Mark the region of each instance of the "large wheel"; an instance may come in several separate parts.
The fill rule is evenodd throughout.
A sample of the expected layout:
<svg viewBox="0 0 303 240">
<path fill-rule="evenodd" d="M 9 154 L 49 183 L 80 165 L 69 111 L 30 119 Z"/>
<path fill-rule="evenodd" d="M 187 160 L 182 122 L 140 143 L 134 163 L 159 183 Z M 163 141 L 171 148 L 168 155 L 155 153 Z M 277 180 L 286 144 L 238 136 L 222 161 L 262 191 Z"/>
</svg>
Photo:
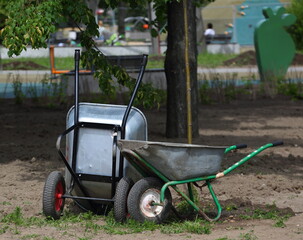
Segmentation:
<svg viewBox="0 0 303 240">
<path fill-rule="evenodd" d="M 163 182 L 156 178 L 152 177 L 148 177 L 140 180 L 134 184 L 130 191 L 128 196 L 127 203 L 128 210 L 131 216 L 136 220 L 142 223 L 145 221 L 151 221 L 157 223 L 161 223 L 166 219 L 169 214 L 170 210 L 172 206 L 172 198 L 169 189 L 166 190 L 164 202 L 160 206 L 160 192 L 163 185 Z"/>
<path fill-rule="evenodd" d="M 123 177 L 119 182 L 116 189 L 114 205 L 114 217 L 117 222 L 123 222 L 126 220 L 127 214 L 127 197 L 130 190 L 133 185 L 133 181 L 129 178 L 127 177 Z"/>
<path fill-rule="evenodd" d="M 51 172 L 46 180 L 43 193 L 43 213 L 48 217 L 50 217 L 54 219 L 59 219 L 61 216 L 64 207 L 65 199 L 61 196 L 65 194 L 65 181 L 60 171 L 54 171 L 52 172 Z"/>
</svg>

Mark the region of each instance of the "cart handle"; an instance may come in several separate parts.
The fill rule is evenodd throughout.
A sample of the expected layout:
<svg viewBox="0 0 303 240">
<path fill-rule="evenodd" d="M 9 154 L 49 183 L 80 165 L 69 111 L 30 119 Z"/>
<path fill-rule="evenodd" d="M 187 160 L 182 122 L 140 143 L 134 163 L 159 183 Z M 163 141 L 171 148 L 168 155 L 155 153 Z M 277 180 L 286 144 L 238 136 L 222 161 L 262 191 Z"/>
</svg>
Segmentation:
<svg viewBox="0 0 303 240">
<path fill-rule="evenodd" d="M 281 145 L 285 144 L 282 142 L 284 141 L 278 141 L 270 143 L 272 144 L 272 148 L 273 147 Z"/>
<path fill-rule="evenodd" d="M 243 164 L 256 155 L 268 148 L 277 146 L 282 145 L 283 145 L 283 141 L 277 141 L 275 142 L 269 143 L 264 145 L 257 149 L 253 152 L 248 155 L 237 162 L 230 167 L 225 170 L 224 171 L 217 174 L 216 177 L 217 178 L 223 177 L 230 172 L 236 168 Z M 229 149 L 232 147 L 228 148 Z"/>
<path fill-rule="evenodd" d="M 227 153 L 231 151 L 232 150 L 244 148 L 247 148 L 247 144 L 236 144 L 238 145 L 233 145 L 225 149 L 225 153 Z"/>
</svg>

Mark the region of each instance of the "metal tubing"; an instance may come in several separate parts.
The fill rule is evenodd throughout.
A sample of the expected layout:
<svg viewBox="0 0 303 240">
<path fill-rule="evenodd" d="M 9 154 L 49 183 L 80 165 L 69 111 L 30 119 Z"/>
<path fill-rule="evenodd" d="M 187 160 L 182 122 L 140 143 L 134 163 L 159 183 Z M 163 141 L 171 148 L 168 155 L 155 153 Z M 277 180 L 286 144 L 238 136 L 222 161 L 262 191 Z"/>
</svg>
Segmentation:
<svg viewBox="0 0 303 240">
<path fill-rule="evenodd" d="M 231 151 L 232 150 L 244 148 L 248 147 L 247 146 L 246 144 L 240 144 L 236 145 L 233 145 L 225 149 L 225 153 L 224 151 L 225 154 Z"/>
<path fill-rule="evenodd" d="M 140 85 L 141 84 L 145 69 L 147 61 L 147 55 L 143 55 L 143 58 L 141 66 L 139 73 L 139 75 L 136 82 L 133 92 L 128 105 L 126 109 L 125 113 L 123 117 L 122 123 L 121 127 L 122 125 L 121 139 L 124 139 L 125 137 L 125 128 L 128 117 L 132 106 L 137 93 L 138 89 Z"/>
<path fill-rule="evenodd" d="M 75 62 L 75 75 L 74 92 L 74 102 L 75 106 L 74 115 L 74 124 L 77 124 L 79 120 L 79 68 L 80 54 L 80 50 L 76 49 L 78 50 L 75 50 L 75 54 L 74 58 Z"/>
<path fill-rule="evenodd" d="M 194 197 L 192 185 L 191 183 L 187 183 L 189 197 L 194 203 Z"/>
<path fill-rule="evenodd" d="M 106 199 L 100 198 L 84 197 L 76 196 L 68 195 L 64 195 L 60 197 L 63 198 L 68 198 L 82 200 L 97 201 L 112 202 L 114 202 L 114 199 Z"/>
<path fill-rule="evenodd" d="M 217 220 L 220 218 L 222 210 L 222 208 L 213 190 L 211 185 L 210 180 L 206 180 L 207 185 L 210 193 L 216 206 L 217 210 L 217 215 L 215 218 L 211 218 L 204 213 L 194 202 L 189 195 L 189 198 L 185 193 L 180 190 L 179 189 L 176 185 L 186 183 L 186 181 L 189 185 L 187 186 L 191 186 L 190 182 L 192 182 L 192 178 L 191 180 L 177 181 L 173 181 L 165 183 L 161 189 L 160 199 L 160 203 L 162 203 L 164 201 L 165 197 L 165 192 L 168 187 L 169 186 L 170 186 L 180 195 L 193 207 L 196 211 L 208 221 L 212 222 Z"/>
<path fill-rule="evenodd" d="M 126 109 L 125 113 L 122 120 L 121 129 L 121 139 L 125 139 L 125 130 L 128 117 L 135 98 L 139 87 L 142 81 L 145 70 L 146 65 L 147 63 L 148 55 L 143 54 L 143 59 L 141 65 L 141 66 L 133 92 L 128 105 Z M 124 159 L 122 155 L 120 155 L 119 170 L 119 177 L 121 178 L 123 177 Z"/>
<path fill-rule="evenodd" d="M 219 219 L 221 215 L 222 209 L 222 208 L 216 195 L 215 194 L 214 190 L 213 189 L 210 181 L 208 179 L 206 182 L 210 193 L 214 201 L 217 208 L 217 216 L 213 219 L 210 220 L 215 221 Z"/>
<path fill-rule="evenodd" d="M 237 162 L 227 169 L 223 171 L 224 176 L 225 175 L 229 173 L 236 168 L 240 166 L 246 162 L 250 159 L 266 149 L 275 146 L 271 143 L 269 143 L 261 147 L 256 150 L 239 161 Z"/>
<path fill-rule="evenodd" d="M 196 178 L 184 180 L 178 181 L 164 181 L 166 182 L 162 188 L 161 190 L 160 197 L 160 201 L 164 201 L 164 198 L 165 194 L 164 194 L 166 190 L 169 186 L 173 187 L 175 185 L 191 183 L 196 182 L 202 181 L 211 180 L 216 178 L 216 175 L 211 175 L 211 176 Z"/>
<path fill-rule="evenodd" d="M 116 181 L 115 183 L 116 175 L 116 171 L 117 161 L 116 157 L 117 153 L 117 141 L 118 129 L 116 128 L 114 128 L 113 139 L 112 157 L 112 177 L 111 196 L 112 198 L 115 194 L 116 188 Z"/>
<path fill-rule="evenodd" d="M 79 119 L 79 66 L 80 54 L 80 50 L 75 50 L 74 60 L 75 62 L 75 72 L 74 91 L 74 105 L 75 103 L 74 110 L 74 125 L 78 125 Z M 76 164 L 76 160 L 78 144 L 78 140 L 79 128 L 75 128 L 74 133 L 73 139 L 72 162 L 72 166 L 73 170 L 75 170 Z"/>
</svg>

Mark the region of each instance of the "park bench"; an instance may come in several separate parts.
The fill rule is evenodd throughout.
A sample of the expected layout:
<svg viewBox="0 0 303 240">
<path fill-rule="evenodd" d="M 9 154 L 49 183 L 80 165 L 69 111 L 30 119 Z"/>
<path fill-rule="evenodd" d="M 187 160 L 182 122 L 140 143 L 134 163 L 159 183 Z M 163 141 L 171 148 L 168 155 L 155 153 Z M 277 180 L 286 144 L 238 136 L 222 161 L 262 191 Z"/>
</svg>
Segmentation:
<svg viewBox="0 0 303 240">
<path fill-rule="evenodd" d="M 206 40 L 206 43 L 209 44 L 226 44 L 230 42 L 232 37 L 231 35 L 227 34 L 217 34 L 212 36 L 210 35 L 205 36 Z"/>
<path fill-rule="evenodd" d="M 128 72 L 140 72 L 143 59 L 146 58 L 145 55 L 122 55 L 124 56 L 118 55 L 109 55 L 111 56 L 106 56 L 107 60 L 113 65 L 117 65 L 123 68 Z M 62 74 L 69 75 L 73 75 L 75 71 L 67 70 L 60 70 L 56 69 L 55 64 L 55 57 L 54 50 L 55 46 L 50 44 L 49 48 L 49 52 L 51 69 L 51 78 L 56 78 L 56 76 Z M 90 70 L 82 69 L 79 72 L 80 75 L 86 74 L 89 75 L 93 74 L 94 70 Z"/>
</svg>

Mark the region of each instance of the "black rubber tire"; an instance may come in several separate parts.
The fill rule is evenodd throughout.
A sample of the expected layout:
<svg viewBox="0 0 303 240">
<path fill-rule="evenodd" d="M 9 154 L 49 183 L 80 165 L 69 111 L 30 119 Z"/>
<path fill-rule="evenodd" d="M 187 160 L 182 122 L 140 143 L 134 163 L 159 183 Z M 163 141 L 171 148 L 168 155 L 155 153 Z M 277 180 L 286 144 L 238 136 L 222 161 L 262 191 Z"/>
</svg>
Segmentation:
<svg viewBox="0 0 303 240">
<path fill-rule="evenodd" d="M 44 187 L 43 194 L 43 212 L 46 217 L 49 217 L 54 219 L 58 219 L 60 218 L 63 211 L 64 206 L 65 202 L 65 199 L 57 195 L 59 194 L 64 195 L 66 190 L 65 185 L 65 181 L 60 171 L 54 171 L 49 174 L 49 175 L 46 180 Z"/>
<path fill-rule="evenodd" d="M 121 223 L 125 221 L 128 213 L 127 208 L 127 197 L 130 190 L 133 185 L 133 181 L 129 178 L 127 177 L 123 177 L 119 182 L 117 185 L 116 189 L 114 205 L 114 217 L 116 221 Z"/>
<path fill-rule="evenodd" d="M 172 206 L 172 196 L 168 188 L 165 193 L 165 198 L 162 206 L 153 206 L 147 203 L 155 202 L 160 203 L 160 191 L 164 183 L 160 179 L 152 177 L 148 177 L 140 180 L 134 184 L 129 193 L 127 201 L 128 210 L 131 216 L 137 221 L 142 223 L 146 221 L 149 221 L 157 223 L 162 223 L 168 216 Z"/>
</svg>

